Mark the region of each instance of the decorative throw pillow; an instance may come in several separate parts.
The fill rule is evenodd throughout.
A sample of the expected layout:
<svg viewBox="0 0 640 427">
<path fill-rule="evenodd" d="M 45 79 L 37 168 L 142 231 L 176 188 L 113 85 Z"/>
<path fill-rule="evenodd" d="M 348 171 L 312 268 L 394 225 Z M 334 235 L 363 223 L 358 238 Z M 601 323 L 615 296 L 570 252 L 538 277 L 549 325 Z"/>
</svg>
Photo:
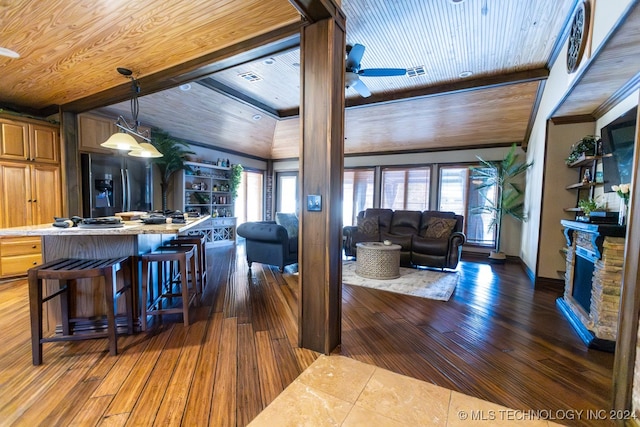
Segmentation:
<svg viewBox="0 0 640 427">
<path fill-rule="evenodd" d="M 298 236 L 298 229 L 299 223 L 296 214 L 292 213 L 286 213 L 276 212 L 276 223 L 283 226 L 287 231 L 289 238 L 293 238 Z"/>
<path fill-rule="evenodd" d="M 357 223 L 358 232 L 365 234 L 378 234 L 379 230 L 378 221 L 378 217 L 370 218 L 363 218 L 359 217 Z"/>
<path fill-rule="evenodd" d="M 447 236 L 451 233 L 455 226 L 457 221 L 456 219 L 452 219 L 435 217 L 432 217 L 428 219 L 427 228 L 425 232 L 424 237 L 431 238 L 442 238 Z"/>
</svg>

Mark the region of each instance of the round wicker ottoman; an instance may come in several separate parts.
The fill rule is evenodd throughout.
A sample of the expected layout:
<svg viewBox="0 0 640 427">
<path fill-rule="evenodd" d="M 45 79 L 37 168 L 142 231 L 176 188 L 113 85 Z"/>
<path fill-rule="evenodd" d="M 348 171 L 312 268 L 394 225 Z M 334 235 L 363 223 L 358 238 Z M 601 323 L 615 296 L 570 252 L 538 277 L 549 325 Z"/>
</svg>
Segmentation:
<svg viewBox="0 0 640 427">
<path fill-rule="evenodd" d="M 356 274 L 362 277 L 374 279 L 392 279 L 400 277 L 399 269 L 401 245 L 385 245 L 380 242 L 363 242 L 356 244 L 357 251 L 356 264 Z"/>
</svg>

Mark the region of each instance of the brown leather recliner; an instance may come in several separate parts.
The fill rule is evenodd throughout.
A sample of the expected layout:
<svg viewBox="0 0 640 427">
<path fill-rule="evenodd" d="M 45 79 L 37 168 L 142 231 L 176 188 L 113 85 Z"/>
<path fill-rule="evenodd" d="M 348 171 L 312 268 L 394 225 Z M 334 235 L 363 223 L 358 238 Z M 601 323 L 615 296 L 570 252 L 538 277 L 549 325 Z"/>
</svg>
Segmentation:
<svg viewBox="0 0 640 427">
<path fill-rule="evenodd" d="M 466 237 L 462 232 L 464 217 L 453 212 L 393 210 L 389 209 L 368 209 L 359 213 L 358 218 L 359 226 L 348 226 L 343 228 L 345 256 L 356 257 L 356 243 L 371 241 L 381 241 L 388 240 L 401 246 L 400 264 L 404 266 L 423 266 L 453 269 L 457 266 Z"/>
</svg>

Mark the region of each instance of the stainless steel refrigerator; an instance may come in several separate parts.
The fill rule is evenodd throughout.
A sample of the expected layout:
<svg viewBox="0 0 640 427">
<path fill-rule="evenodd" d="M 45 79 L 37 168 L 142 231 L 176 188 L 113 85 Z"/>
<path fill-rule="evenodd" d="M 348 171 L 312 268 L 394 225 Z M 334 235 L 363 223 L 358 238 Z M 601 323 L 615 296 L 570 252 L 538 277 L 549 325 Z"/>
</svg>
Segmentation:
<svg viewBox="0 0 640 427">
<path fill-rule="evenodd" d="M 139 211 L 148 211 L 152 210 L 153 194 L 153 165 L 147 160 L 142 161 L 126 155 L 116 154 L 112 155 L 94 154 L 81 154 L 83 209 L 83 217 L 96 217 L 113 216 L 116 212 Z"/>
</svg>

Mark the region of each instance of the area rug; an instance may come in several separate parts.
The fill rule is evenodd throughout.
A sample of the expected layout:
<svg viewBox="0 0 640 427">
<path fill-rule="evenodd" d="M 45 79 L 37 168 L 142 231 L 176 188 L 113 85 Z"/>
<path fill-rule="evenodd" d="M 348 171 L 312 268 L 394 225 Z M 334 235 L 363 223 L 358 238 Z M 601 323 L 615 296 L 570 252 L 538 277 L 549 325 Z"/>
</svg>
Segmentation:
<svg viewBox="0 0 640 427">
<path fill-rule="evenodd" d="M 343 274 L 343 283 L 351 285 L 367 287 L 391 292 L 405 294 L 425 298 L 444 301 L 448 301 L 456 287 L 458 280 L 458 272 L 443 272 L 424 269 L 417 269 L 400 267 L 400 277 L 396 279 L 380 280 L 366 278 L 359 276 L 355 273 L 356 267 L 356 261 L 345 261 L 343 264 L 342 276 Z"/>
</svg>

